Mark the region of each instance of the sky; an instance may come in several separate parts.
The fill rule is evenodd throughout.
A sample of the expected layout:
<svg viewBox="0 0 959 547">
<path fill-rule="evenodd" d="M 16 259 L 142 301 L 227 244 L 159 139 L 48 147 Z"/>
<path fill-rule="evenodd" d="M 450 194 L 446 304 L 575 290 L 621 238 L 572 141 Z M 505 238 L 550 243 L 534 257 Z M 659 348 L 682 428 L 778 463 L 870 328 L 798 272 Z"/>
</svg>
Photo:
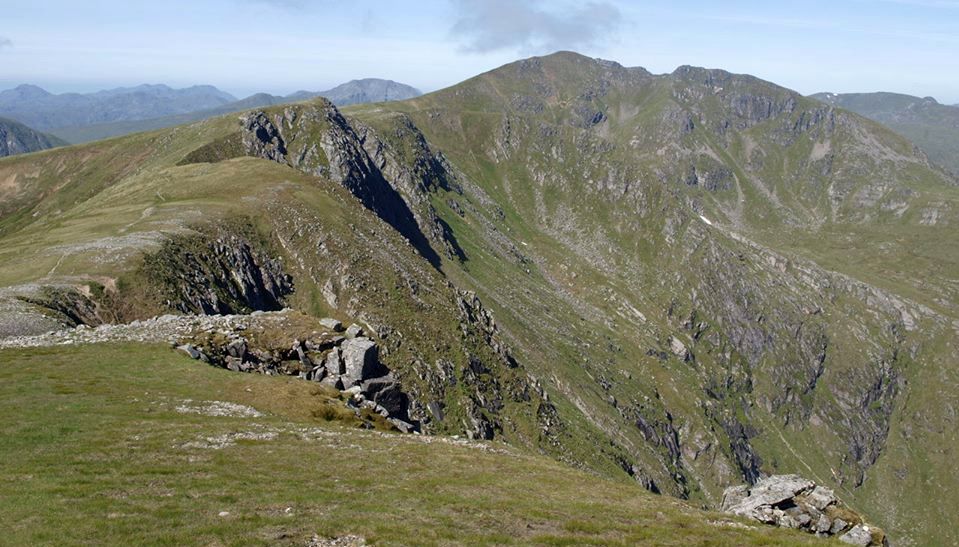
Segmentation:
<svg viewBox="0 0 959 547">
<path fill-rule="evenodd" d="M 178 87 L 209 83 L 240 97 L 259 92 L 285 94 L 302 89 L 318 91 L 358 77 L 390 78 L 430 92 L 517 59 L 567 49 L 660 73 L 671 72 L 679 65 L 694 65 L 752 74 L 804 93 L 890 91 L 933 97 L 944 103 L 959 103 L 959 0 L 807 0 L 800 2 L 753 1 L 533 0 L 165 0 L 161 2 L 133 0 L 0 0 L 0 90 L 31 82 L 53 92 L 86 91 L 159 82 Z"/>
</svg>

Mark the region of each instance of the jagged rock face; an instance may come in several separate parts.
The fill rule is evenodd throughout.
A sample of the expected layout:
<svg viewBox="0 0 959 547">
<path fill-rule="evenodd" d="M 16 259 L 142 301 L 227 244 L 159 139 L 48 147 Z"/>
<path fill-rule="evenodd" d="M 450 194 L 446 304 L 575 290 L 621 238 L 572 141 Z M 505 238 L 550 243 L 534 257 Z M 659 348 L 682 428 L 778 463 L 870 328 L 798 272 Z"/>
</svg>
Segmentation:
<svg viewBox="0 0 959 547">
<path fill-rule="evenodd" d="M 29 153 L 52 148 L 63 143 L 42 133 L 35 131 L 24 125 L 4 118 L 0 118 L 0 157 Z"/>
<path fill-rule="evenodd" d="M 765 478 L 751 486 L 735 486 L 725 490 L 721 507 L 723 511 L 780 527 L 793 528 L 824 536 L 836 536 L 843 542 L 864 547 L 869 546 L 889 545 L 883 531 L 865 523 L 860 515 L 843 506 L 832 490 L 815 484 L 814 482 L 795 475 L 778 475 Z"/>
<path fill-rule="evenodd" d="M 376 141 L 367 129 L 362 137 L 330 102 L 321 99 L 308 106 L 288 107 L 270 116 L 263 112 L 252 113 L 243 120 L 242 140 L 247 154 L 286 164 L 311 174 L 327 177 L 345 186 L 368 208 L 406 237 L 420 253 L 436 267 L 439 263 L 439 259 L 426 234 L 431 235 L 434 241 L 442 241 L 442 228 L 438 228 L 434 214 L 424 217 L 413 212 L 426 201 L 422 195 L 428 184 L 434 184 L 437 177 L 434 172 L 409 172 L 400 169 L 395 161 L 390 161 L 383 144 Z M 365 146 L 377 154 L 375 162 Z"/>
<path fill-rule="evenodd" d="M 221 230 L 209 234 L 170 240 L 157 252 L 147 256 L 143 268 L 144 277 L 157 285 L 165 306 L 184 313 L 227 314 L 240 312 L 277 310 L 283 308 L 284 298 L 293 292 L 292 278 L 284 272 L 281 262 L 255 247 L 246 236 Z"/>
</svg>

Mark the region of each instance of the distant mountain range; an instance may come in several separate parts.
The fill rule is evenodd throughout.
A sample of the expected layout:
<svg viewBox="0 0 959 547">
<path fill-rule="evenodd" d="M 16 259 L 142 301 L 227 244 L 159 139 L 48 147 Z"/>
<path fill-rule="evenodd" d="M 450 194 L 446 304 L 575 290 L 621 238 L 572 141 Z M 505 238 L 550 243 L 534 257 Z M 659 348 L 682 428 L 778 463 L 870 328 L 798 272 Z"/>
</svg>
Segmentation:
<svg viewBox="0 0 959 547">
<path fill-rule="evenodd" d="M 820 93 L 811 96 L 817 100 L 847 109 L 879 122 L 908 138 L 921 148 L 931 160 L 959 175 L 959 105 L 947 105 L 941 104 L 931 97 L 922 98 L 908 95 L 884 92 L 851 94 Z"/>
<path fill-rule="evenodd" d="M 32 152 L 47 149 L 66 144 L 65 142 L 56 137 L 39 132 L 21 123 L 0 117 L 0 157 Z"/>
<path fill-rule="evenodd" d="M 0 115 L 11 118 L 39 130 L 48 130 L 60 127 L 71 127 L 128 120 L 146 119 L 218 107 L 236 101 L 235 97 L 212 86 L 198 86 L 182 89 L 173 89 L 165 85 L 143 85 L 131 88 L 120 88 L 85 94 L 72 93 L 52 94 L 39 87 L 31 85 L 22 85 L 14 89 L 0 92 Z"/>
<path fill-rule="evenodd" d="M 420 91 L 408 85 L 388 80 L 370 78 L 351 81 L 328 90 L 315 92 L 301 91 L 285 96 L 260 93 L 239 100 L 235 97 L 212 86 L 195 86 L 183 89 L 174 89 L 164 85 L 145 85 L 129 88 L 120 88 L 87 94 L 68 93 L 56 95 L 36 86 L 24 85 L 0 93 L 0 114 L 49 133 L 71 143 L 79 143 L 182 124 L 232 112 L 324 96 L 339 106 L 354 104 L 408 99 L 421 95 Z"/>
</svg>

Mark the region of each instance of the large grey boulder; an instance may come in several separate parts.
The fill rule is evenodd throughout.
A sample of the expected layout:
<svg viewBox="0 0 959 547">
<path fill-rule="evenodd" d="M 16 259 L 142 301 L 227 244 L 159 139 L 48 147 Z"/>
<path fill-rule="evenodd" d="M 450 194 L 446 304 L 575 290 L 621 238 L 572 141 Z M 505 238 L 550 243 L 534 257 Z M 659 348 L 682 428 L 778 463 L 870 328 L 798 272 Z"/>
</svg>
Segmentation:
<svg viewBox="0 0 959 547">
<path fill-rule="evenodd" d="M 795 475 L 779 475 L 765 478 L 749 489 L 748 494 L 737 503 L 725 509 L 728 512 L 769 523 L 768 517 L 769 513 L 763 509 L 772 508 L 803 493 L 810 491 L 816 486 L 814 482 Z"/>
<path fill-rule="evenodd" d="M 372 401 L 386 410 L 392 418 L 406 419 L 409 405 L 409 400 L 406 394 L 401 390 L 400 386 L 392 375 L 387 375 L 382 377 L 370 379 L 362 383 L 362 392 L 367 399 Z"/>
<path fill-rule="evenodd" d="M 348 388 L 359 384 L 365 380 L 379 376 L 381 371 L 376 344 L 368 338 L 361 337 L 347 339 L 341 347 L 343 366 L 344 371 L 341 377 L 344 386 Z"/>
</svg>

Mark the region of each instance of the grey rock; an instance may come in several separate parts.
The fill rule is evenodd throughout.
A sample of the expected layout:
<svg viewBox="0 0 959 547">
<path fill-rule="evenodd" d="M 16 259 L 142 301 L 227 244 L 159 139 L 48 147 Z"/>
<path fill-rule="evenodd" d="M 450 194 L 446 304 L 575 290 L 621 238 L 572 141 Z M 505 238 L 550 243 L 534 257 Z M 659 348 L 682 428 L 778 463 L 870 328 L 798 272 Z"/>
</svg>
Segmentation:
<svg viewBox="0 0 959 547">
<path fill-rule="evenodd" d="M 400 386 L 392 376 L 388 375 L 382 377 L 371 379 L 362 383 L 362 392 L 370 399 L 378 405 L 386 409 L 390 416 L 403 419 L 407 417 L 409 402 L 407 395 L 401 390 Z"/>
<path fill-rule="evenodd" d="M 835 535 L 841 532 L 848 526 L 847 522 L 840 518 L 837 518 L 832 524 L 830 529 L 830 533 Z"/>
<path fill-rule="evenodd" d="M 853 545 L 863 547 L 868 547 L 872 542 L 872 537 L 867 526 L 859 524 L 855 526 L 839 538 L 842 542 Z"/>
<path fill-rule="evenodd" d="M 340 348 L 333 348 L 327 355 L 324 361 L 324 366 L 329 374 L 334 376 L 338 376 L 345 373 L 344 364 L 340 356 Z"/>
<path fill-rule="evenodd" d="M 343 327 L 342 323 L 338 320 L 331 318 L 323 318 L 318 322 L 323 326 L 335 332 L 339 332 L 343 331 Z"/>
<path fill-rule="evenodd" d="M 765 478 L 749 489 L 748 496 L 739 503 L 727 509 L 727 511 L 738 515 L 765 521 L 760 510 L 765 506 L 774 506 L 791 499 L 802 493 L 809 491 L 816 486 L 813 482 L 796 475 L 779 475 Z"/>
<path fill-rule="evenodd" d="M 837 499 L 832 489 L 817 485 L 808 495 L 806 498 L 806 503 L 821 511 L 832 504 L 836 503 Z"/>
<path fill-rule="evenodd" d="M 743 502 L 749 494 L 749 490 L 747 485 L 731 486 L 724 491 L 721 506 L 721 511 L 727 511 Z"/>
<path fill-rule="evenodd" d="M 685 361 L 688 361 L 690 357 L 689 351 L 683 342 L 677 338 L 671 336 L 668 340 L 669 345 L 671 350 L 673 354 Z"/>
<path fill-rule="evenodd" d="M 233 341 L 228 344 L 225 349 L 228 355 L 232 357 L 242 359 L 246 355 L 247 349 L 247 344 L 245 339 L 240 338 Z"/>
<path fill-rule="evenodd" d="M 825 533 L 829 532 L 832 525 L 832 523 L 828 517 L 824 514 L 821 514 L 814 527 L 814 530 L 819 533 Z"/>
<path fill-rule="evenodd" d="M 196 348 L 191 344 L 187 344 L 176 347 L 177 349 L 183 351 L 193 359 L 199 360 L 203 354 Z"/>
<path fill-rule="evenodd" d="M 344 385 L 348 388 L 356 385 L 368 379 L 379 375 L 380 367 L 376 343 L 367 338 L 359 337 L 346 340 L 341 347 L 344 373 L 343 371 L 342 378 Z"/>
<path fill-rule="evenodd" d="M 363 328 L 356 324 L 351 324 L 346 330 L 345 334 L 349 338 L 354 338 L 359 337 L 364 335 Z"/>
</svg>

